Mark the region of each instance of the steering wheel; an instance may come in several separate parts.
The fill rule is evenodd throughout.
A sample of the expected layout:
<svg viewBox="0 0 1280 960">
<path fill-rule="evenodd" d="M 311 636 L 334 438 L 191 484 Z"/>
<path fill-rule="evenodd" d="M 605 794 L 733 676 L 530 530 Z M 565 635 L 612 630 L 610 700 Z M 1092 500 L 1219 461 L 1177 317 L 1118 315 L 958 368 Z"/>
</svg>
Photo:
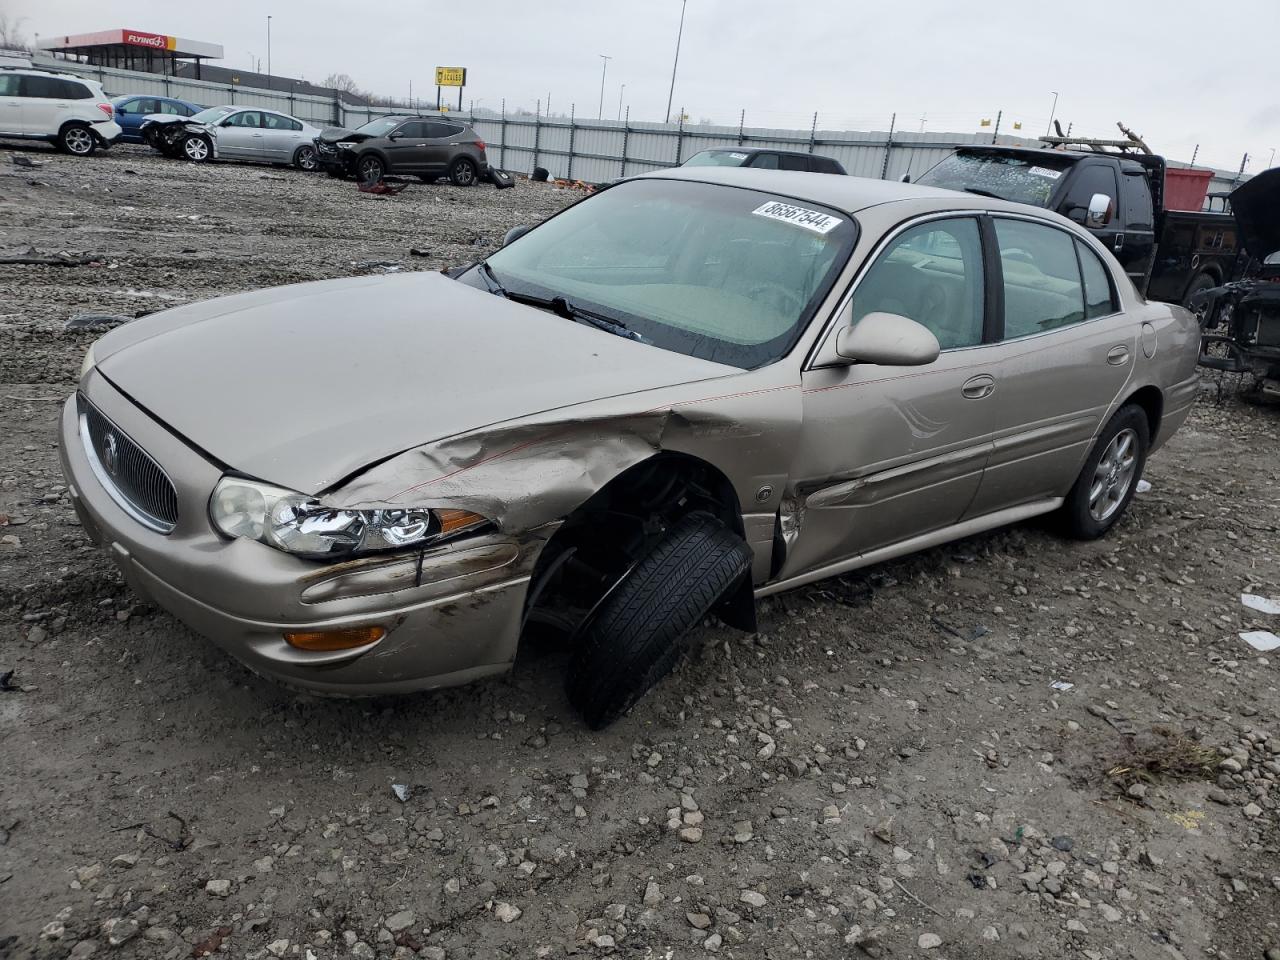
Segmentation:
<svg viewBox="0 0 1280 960">
<path fill-rule="evenodd" d="M 749 299 L 762 301 L 782 314 L 790 313 L 798 315 L 804 306 L 804 302 L 791 290 L 780 284 L 768 280 L 757 284 L 748 289 L 746 295 Z"/>
</svg>

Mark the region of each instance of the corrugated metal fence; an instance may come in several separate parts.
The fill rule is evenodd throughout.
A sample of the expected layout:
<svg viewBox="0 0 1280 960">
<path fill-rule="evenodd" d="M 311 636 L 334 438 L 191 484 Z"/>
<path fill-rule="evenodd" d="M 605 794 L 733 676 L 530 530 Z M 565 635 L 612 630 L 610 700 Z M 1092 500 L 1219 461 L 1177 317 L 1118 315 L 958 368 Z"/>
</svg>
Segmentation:
<svg viewBox="0 0 1280 960">
<path fill-rule="evenodd" d="M 542 166 L 554 177 L 599 182 L 680 164 L 692 154 L 713 147 L 775 148 L 818 153 L 838 159 L 852 175 L 886 179 L 915 178 L 962 144 L 993 143 L 993 134 L 920 133 L 896 131 L 834 131 L 817 128 L 817 117 L 809 130 L 629 121 L 619 121 L 485 111 L 449 114 L 470 121 L 487 144 L 490 161 L 503 169 L 528 174 Z M 342 99 L 107 68 L 38 57 L 38 63 L 76 72 L 101 82 L 109 95 L 148 94 L 175 97 L 206 105 L 234 104 L 275 109 L 320 126 L 356 127 L 375 117 L 399 110 L 424 111 L 421 104 L 389 103 L 377 106 L 355 106 Z M 1234 171 L 1215 170 L 1210 192 L 1229 191 L 1240 179 Z M 1040 145 L 1033 139 L 1000 135 L 996 143 Z"/>
</svg>

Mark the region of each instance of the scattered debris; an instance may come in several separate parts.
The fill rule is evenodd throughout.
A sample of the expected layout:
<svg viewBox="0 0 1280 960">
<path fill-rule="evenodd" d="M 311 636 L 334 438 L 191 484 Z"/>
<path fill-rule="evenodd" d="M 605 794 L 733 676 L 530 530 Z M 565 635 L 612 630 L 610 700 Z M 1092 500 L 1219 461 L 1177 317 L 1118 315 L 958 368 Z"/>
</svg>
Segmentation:
<svg viewBox="0 0 1280 960">
<path fill-rule="evenodd" d="M 433 255 L 431 250 L 422 248 L 412 247 L 408 251 L 411 256 L 424 257 L 430 257 Z"/>
<path fill-rule="evenodd" d="M 1069 691 L 1075 687 L 1075 684 L 1071 682 L 1060 680 L 1055 680 L 1050 683 L 1050 688 L 1063 692 Z"/>
<path fill-rule="evenodd" d="M 1261 652 L 1268 652 L 1280 648 L 1280 636 L 1268 631 L 1252 631 L 1248 632 L 1241 632 L 1238 636 L 1253 648 Z"/>
<path fill-rule="evenodd" d="M 411 789 L 407 784 L 392 784 L 391 789 L 394 795 L 399 801 L 403 803 L 408 801 L 411 795 Z"/>
<path fill-rule="evenodd" d="M 13 165 L 26 168 L 36 168 L 44 165 L 48 161 L 36 161 L 22 154 L 14 154 L 11 158 Z"/>
<path fill-rule="evenodd" d="M 362 181 L 358 183 L 358 192 L 381 196 L 393 196 L 401 192 L 409 185 L 408 181 L 383 179 L 376 181 Z"/>
<path fill-rule="evenodd" d="M 127 323 L 136 318 L 118 314 L 100 313 L 85 313 L 74 316 L 65 322 L 63 329 L 67 331 L 96 330 L 104 330 Z"/>
<path fill-rule="evenodd" d="M 1270 615 L 1280 615 L 1280 601 L 1274 599 L 1251 594 L 1241 594 L 1241 601 L 1244 606 L 1258 612 Z"/>
<path fill-rule="evenodd" d="M 1106 776 L 1126 790 L 1134 784 L 1159 780 L 1215 780 L 1221 757 L 1217 750 L 1199 743 L 1183 734 L 1169 729 L 1156 727 L 1151 734 L 1136 737 L 1128 755 L 1111 765 L 1106 771 Z"/>
<path fill-rule="evenodd" d="M 232 926 L 220 926 L 193 947 L 192 956 L 198 958 L 210 956 L 219 951 L 224 941 L 233 931 Z"/>
<path fill-rule="evenodd" d="M 1149 492 L 1152 488 L 1152 484 L 1146 479 L 1139 479 L 1136 488 L 1136 493 L 1140 494 Z"/>
<path fill-rule="evenodd" d="M 8 670 L 0 673 L 0 692 L 22 692 L 22 687 L 13 684 L 12 680 L 15 670 Z"/>
<path fill-rule="evenodd" d="M 103 262 L 103 258 L 99 255 L 85 252 L 75 253 L 64 251 L 53 253 L 43 253 L 34 247 L 29 247 L 24 251 L 0 255 L 0 264 L 9 265 L 68 266 L 84 266 Z"/>
</svg>

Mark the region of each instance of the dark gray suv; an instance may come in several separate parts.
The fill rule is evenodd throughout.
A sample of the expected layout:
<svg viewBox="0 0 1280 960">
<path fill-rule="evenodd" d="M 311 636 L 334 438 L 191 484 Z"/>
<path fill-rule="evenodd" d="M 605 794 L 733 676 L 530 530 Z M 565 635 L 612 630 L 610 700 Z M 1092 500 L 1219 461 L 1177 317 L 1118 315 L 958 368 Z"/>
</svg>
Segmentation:
<svg viewBox="0 0 1280 960">
<path fill-rule="evenodd" d="M 386 174 L 415 174 L 428 183 L 446 175 L 457 186 L 469 186 L 490 176 L 484 142 L 469 125 L 461 121 L 434 116 L 391 115 L 372 120 L 353 131 L 341 128 L 326 128 L 314 141 L 319 164 L 332 176 L 342 178 L 353 175 L 361 182 L 381 180 Z"/>
</svg>

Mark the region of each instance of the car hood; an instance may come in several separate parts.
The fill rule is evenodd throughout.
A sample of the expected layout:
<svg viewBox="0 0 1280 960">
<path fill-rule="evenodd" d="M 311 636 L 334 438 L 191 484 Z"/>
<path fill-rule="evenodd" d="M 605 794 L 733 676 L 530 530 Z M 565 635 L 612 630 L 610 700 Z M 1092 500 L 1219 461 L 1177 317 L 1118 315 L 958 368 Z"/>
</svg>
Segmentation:
<svg viewBox="0 0 1280 960">
<path fill-rule="evenodd" d="M 1232 191 L 1229 197 L 1234 217 L 1240 230 L 1242 244 L 1251 256 L 1260 260 L 1280 250 L 1280 168 L 1272 168 L 1256 175 Z"/>
<path fill-rule="evenodd" d="M 336 128 L 332 127 L 321 130 L 318 135 L 318 139 L 331 143 L 336 143 L 341 141 L 362 142 L 367 139 L 369 139 L 369 135 L 354 132 L 345 128 Z"/>
<path fill-rule="evenodd" d="M 492 295 L 432 272 L 326 281 L 269 289 L 194 304 L 144 317 L 109 333 L 94 346 L 98 372 L 158 420 L 229 469 L 315 495 L 372 464 L 407 449 L 488 426 L 584 402 L 741 373 L 738 369 L 644 345 Z"/>
</svg>

